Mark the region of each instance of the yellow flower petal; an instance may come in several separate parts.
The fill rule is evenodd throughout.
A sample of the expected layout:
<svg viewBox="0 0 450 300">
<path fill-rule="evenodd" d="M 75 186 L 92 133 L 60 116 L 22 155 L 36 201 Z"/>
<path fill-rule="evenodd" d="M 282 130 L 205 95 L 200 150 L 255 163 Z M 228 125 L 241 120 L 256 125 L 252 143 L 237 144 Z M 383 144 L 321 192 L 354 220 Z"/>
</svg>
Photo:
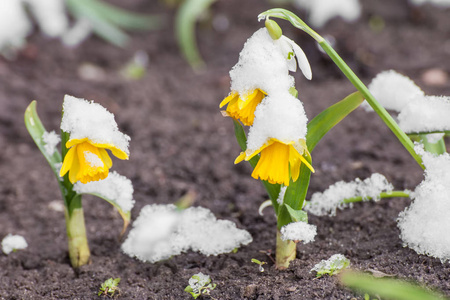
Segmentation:
<svg viewBox="0 0 450 300">
<path fill-rule="evenodd" d="M 66 154 L 60 171 L 60 177 L 62 177 L 69 171 L 73 164 L 74 159 L 76 152 L 75 147 L 71 148 L 70 148 Z"/>
<path fill-rule="evenodd" d="M 228 97 L 223 100 L 221 104 L 222 106 L 228 103 L 226 111 L 229 116 L 235 119 L 241 120 L 244 125 L 249 126 L 253 125 L 254 117 L 254 113 L 258 104 L 264 99 L 266 93 L 258 89 L 256 89 L 249 94 L 242 96 L 233 91 Z"/>
<path fill-rule="evenodd" d="M 101 148 L 98 149 L 101 156 L 102 161 L 103 161 L 108 168 L 111 168 L 113 164 L 111 159 L 109 155 L 105 149 Z"/>
<path fill-rule="evenodd" d="M 219 108 L 221 108 L 225 105 L 232 101 L 234 98 L 238 97 L 238 93 L 234 92 L 232 92 L 220 103 Z"/>
<path fill-rule="evenodd" d="M 74 184 L 77 180 L 78 182 L 77 176 L 79 172 L 80 168 L 80 164 L 77 153 L 74 157 L 69 173 L 69 179 L 72 184 Z M 75 152 L 76 150 L 76 146 L 74 146 L 73 148 Z"/>
<path fill-rule="evenodd" d="M 275 142 L 268 146 L 261 151 L 261 156 L 251 176 L 256 179 L 266 180 L 273 184 L 277 183 L 286 185 L 288 187 L 290 179 L 289 172 L 289 146 L 278 142 Z"/>
</svg>

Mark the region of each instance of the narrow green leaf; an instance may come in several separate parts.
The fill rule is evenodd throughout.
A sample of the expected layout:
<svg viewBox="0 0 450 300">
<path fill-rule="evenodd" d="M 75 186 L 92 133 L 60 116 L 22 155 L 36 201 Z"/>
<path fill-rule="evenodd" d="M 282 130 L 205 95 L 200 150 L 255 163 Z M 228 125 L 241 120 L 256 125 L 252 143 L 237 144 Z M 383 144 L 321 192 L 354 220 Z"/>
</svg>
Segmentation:
<svg viewBox="0 0 450 300">
<path fill-rule="evenodd" d="M 331 106 L 323 111 L 308 123 L 308 131 L 306 137 L 307 146 L 309 151 L 311 152 L 326 133 L 330 130 L 350 113 L 354 110 L 363 102 L 364 98 L 360 92 L 356 92 L 351 94 L 339 102 Z"/>
<path fill-rule="evenodd" d="M 195 24 L 200 16 L 210 5 L 217 0 L 185 0 L 179 8 L 176 18 L 175 29 L 178 43 L 183 55 L 192 68 L 196 69 L 203 66 L 204 63 L 199 53 L 195 37 Z"/>
<path fill-rule="evenodd" d="M 401 280 L 388 278 L 377 278 L 358 272 L 350 271 L 352 272 L 344 272 L 340 277 L 341 282 L 345 285 L 353 289 L 361 290 L 371 294 L 380 296 L 381 298 L 401 300 L 438 300 L 448 299 L 436 293 L 429 291 L 414 284 L 406 282 Z"/>
<path fill-rule="evenodd" d="M 284 204 L 291 218 L 292 222 L 308 222 L 308 217 L 306 212 L 300 209 L 300 210 L 293 209 L 293 208 L 286 204 Z"/>
<path fill-rule="evenodd" d="M 233 119 L 233 123 L 234 127 L 235 135 L 239 145 L 241 147 L 242 151 L 245 151 L 246 149 L 246 141 L 247 141 L 245 132 L 243 128 L 243 127 L 239 121 Z"/>
<path fill-rule="evenodd" d="M 36 108 L 36 102 L 34 99 L 27 108 L 25 112 L 24 119 L 26 127 L 29 133 L 41 152 L 44 156 L 49 164 L 59 183 L 59 167 L 58 165 L 62 162 L 60 153 L 56 149 L 52 154 L 48 154 L 45 150 L 45 144 L 43 140 L 43 135 L 46 131 L 37 113 Z"/>
</svg>

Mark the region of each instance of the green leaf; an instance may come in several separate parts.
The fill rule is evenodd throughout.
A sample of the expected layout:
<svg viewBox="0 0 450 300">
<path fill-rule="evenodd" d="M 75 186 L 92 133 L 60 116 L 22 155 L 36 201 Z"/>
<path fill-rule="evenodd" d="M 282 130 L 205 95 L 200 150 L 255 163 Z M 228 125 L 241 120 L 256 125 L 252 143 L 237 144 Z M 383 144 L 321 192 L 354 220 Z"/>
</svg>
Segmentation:
<svg viewBox="0 0 450 300">
<path fill-rule="evenodd" d="M 24 119 L 25 125 L 29 133 L 41 152 L 44 156 L 49 164 L 54 174 L 58 181 L 61 189 L 62 187 L 60 180 L 59 171 L 59 167 L 58 165 L 62 162 L 61 155 L 58 150 L 55 150 L 53 154 L 48 154 L 45 150 L 45 144 L 43 140 L 43 135 L 46 131 L 37 113 L 36 108 L 36 102 L 34 99 L 27 108 L 25 112 Z"/>
<path fill-rule="evenodd" d="M 252 258 L 251 261 L 251 262 L 261 265 L 262 264 L 261 261 L 260 261 L 256 259 Z"/>
<path fill-rule="evenodd" d="M 399 280 L 387 278 L 377 278 L 358 272 L 350 271 L 352 272 L 346 272 L 341 275 L 340 279 L 343 284 L 353 289 L 361 290 L 368 293 L 380 296 L 381 298 L 401 300 L 441 300 L 446 298 L 436 293 L 429 291 L 414 284 Z"/>
<path fill-rule="evenodd" d="M 323 111 L 312 120 L 308 123 L 308 131 L 306 137 L 307 146 L 309 151 L 312 152 L 315 147 L 325 134 L 330 130 L 350 113 L 354 110 L 363 102 L 364 98 L 360 92 L 356 92 L 351 94 L 339 102 L 331 106 Z"/>
<path fill-rule="evenodd" d="M 183 55 L 190 65 L 195 69 L 203 66 L 204 63 L 199 53 L 195 38 L 195 24 L 200 16 L 215 0 L 185 0 L 177 12 L 175 27 L 177 40 Z"/>
<path fill-rule="evenodd" d="M 281 186 L 278 184 L 272 184 L 266 181 L 262 181 L 263 184 L 272 202 L 275 212 L 279 211 L 278 210 L 278 206 L 277 200 L 280 190 Z M 241 123 L 233 119 L 234 129 L 237 140 L 242 150 L 245 151 L 247 146 L 246 147 L 247 140 L 245 132 Z M 250 165 L 255 168 L 259 160 L 259 156 L 255 156 L 249 160 Z"/>
<path fill-rule="evenodd" d="M 308 216 L 306 212 L 300 209 L 300 210 L 293 209 L 293 208 L 286 204 L 284 204 L 291 218 L 292 222 L 308 222 Z"/>
</svg>

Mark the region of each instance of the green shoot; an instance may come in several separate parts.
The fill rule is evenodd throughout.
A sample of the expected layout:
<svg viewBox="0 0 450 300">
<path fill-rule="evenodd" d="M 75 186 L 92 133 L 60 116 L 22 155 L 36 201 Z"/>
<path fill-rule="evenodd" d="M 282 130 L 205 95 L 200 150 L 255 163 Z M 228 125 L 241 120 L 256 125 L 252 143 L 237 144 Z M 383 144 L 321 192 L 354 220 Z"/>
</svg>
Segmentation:
<svg viewBox="0 0 450 300">
<path fill-rule="evenodd" d="M 332 256 L 327 260 L 323 260 L 314 266 L 314 268 L 310 270 L 316 272 L 316 277 L 319 278 L 327 274 L 327 275 L 332 276 L 337 274 L 348 267 L 350 264 L 350 260 L 341 254 L 336 254 Z"/>
<path fill-rule="evenodd" d="M 257 260 L 257 259 L 252 258 L 251 261 L 252 262 L 259 265 L 259 270 L 260 272 L 264 272 L 264 268 L 262 267 L 264 264 L 268 264 L 266 262 Z"/>
<path fill-rule="evenodd" d="M 104 282 L 102 283 L 100 288 L 99 291 L 98 296 L 105 295 L 112 297 L 113 297 L 116 292 L 118 292 L 120 295 L 120 290 L 118 287 L 118 285 L 121 279 L 119 278 L 117 278 L 113 279 L 114 278 L 109 278 Z"/>
<path fill-rule="evenodd" d="M 216 288 L 216 284 L 212 283 L 210 277 L 200 272 L 192 276 L 189 280 L 189 284 L 185 289 L 185 291 L 191 294 L 194 299 L 197 299 L 199 296 L 204 295 L 210 295 L 210 292 Z"/>
</svg>

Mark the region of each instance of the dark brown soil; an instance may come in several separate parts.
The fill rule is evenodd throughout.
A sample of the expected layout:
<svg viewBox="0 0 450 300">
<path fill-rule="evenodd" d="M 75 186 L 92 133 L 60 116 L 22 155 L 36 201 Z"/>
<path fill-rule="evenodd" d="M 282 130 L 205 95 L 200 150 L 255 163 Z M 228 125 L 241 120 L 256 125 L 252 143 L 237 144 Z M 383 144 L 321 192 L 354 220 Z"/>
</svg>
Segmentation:
<svg viewBox="0 0 450 300">
<path fill-rule="evenodd" d="M 190 299 L 184 290 L 190 277 L 197 272 L 209 274 L 217 285 L 211 296 L 217 299 L 351 299 L 357 295 L 340 285 L 336 277 L 326 277 L 316 280 L 309 271 L 316 263 L 338 252 L 346 255 L 355 269 L 363 270 L 374 269 L 438 289 L 450 296 L 450 266 L 435 259 L 420 255 L 402 246 L 395 218 L 410 202 L 404 199 L 392 199 L 374 203 L 357 204 L 354 208 L 339 212 L 335 218 L 310 216 L 310 222 L 319 227 L 315 242 L 298 246 L 298 257 L 286 271 L 277 271 L 264 251 L 275 251 L 275 219 L 268 208 L 264 216 L 258 216 L 258 207 L 266 198 L 261 183 L 250 177 L 251 168 L 245 164 L 232 165 L 239 150 L 234 138 L 232 122 L 219 114 L 218 104 L 229 92 L 228 70 L 235 64 L 244 41 L 261 26 L 256 19 L 256 15 L 272 6 L 264 0 L 219 1 L 212 6 L 212 16 L 226 16 L 230 21 L 229 30 L 217 32 L 208 20 L 198 26 L 198 43 L 209 68 L 195 74 L 180 56 L 174 37 L 172 23 L 174 13 L 155 1 L 127 1 L 128 8 L 144 12 L 162 12 L 168 16 L 167 27 L 161 31 L 133 35 L 129 49 L 119 49 L 93 37 L 76 49 L 66 49 L 60 43 L 37 34 L 31 37 L 28 47 L 12 62 L 0 59 L 0 239 L 10 233 L 23 235 L 30 245 L 27 249 L 7 256 L 0 253 L 0 299 L 95 299 L 101 282 L 111 277 L 121 277 L 119 299 Z M 207 207 L 219 218 L 232 220 L 252 234 L 254 241 L 236 253 L 209 257 L 194 253 L 187 253 L 157 264 L 143 263 L 121 253 L 118 237 L 122 226 L 120 217 L 107 202 L 86 196 L 84 203 L 87 231 L 92 254 L 92 263 L 75 272 L 69 265 L 63 213 L 48 208 L 51 203 L 61 200 L 55 179 L 43 158 L 26 131 L 23 121 L 23 112 L 31 100 L 38 99 L 38 111 L 48 130 L 58 130 L 64 93 L 95 100 L 115 113 L 119 127 L 132 137 L 130 161 L 114 161 L 114 169 L 132 179 L 135 190 L 136 205 L 132 212 L 134 219 L 144 205 L 155 203 L 172 203 L 189 191 L 196 191 L 195 205 Z M 450 84 L 435 86 L 426 84 L 421 75 L 430 68 L 439 68 L 450 74 L 450 11 L 429 6 L 414 9 L 405 1 L 365 1 L 363 17 L 352 25 L 335 19 L 318 32 L 336 37 L 335 48 L 366 83 L 381 70 L 395 69 L 409 76 L 429 94 L 450 95 Z M 422 171 L 377 116 L 358 109 L 325 137 L 312 154 L 316 173 L 312 177 L 310 192 L 322 191 L 335 181 L 369 177 L 374 171 L 383 174 L 399 189 L 413 189 L 423 179 Z M 313 80 L 308 82 L 296 74 L 299 93 L 310 119 L 322 110 L 355 90 L 352 86 L 317 48 L 311 38 L 293 29 L 286 22 L 280 22 L 286 34 L 297 41 L 307 53 L 313 69 Z M 143 80 L 127 81 L 117 73 L 140 48 L 150 56 L 148 72 Z M 95 64 L 104 71 L 104 77 L 93 81 L 81 79 L 78 68 L 85 63 Z M 384 31 L 375 32 L 369 28 L 369 19 L 375 16 L 385 19 Z M 250 258 L 269 262 L 262 274 Z"/>
</svg>

